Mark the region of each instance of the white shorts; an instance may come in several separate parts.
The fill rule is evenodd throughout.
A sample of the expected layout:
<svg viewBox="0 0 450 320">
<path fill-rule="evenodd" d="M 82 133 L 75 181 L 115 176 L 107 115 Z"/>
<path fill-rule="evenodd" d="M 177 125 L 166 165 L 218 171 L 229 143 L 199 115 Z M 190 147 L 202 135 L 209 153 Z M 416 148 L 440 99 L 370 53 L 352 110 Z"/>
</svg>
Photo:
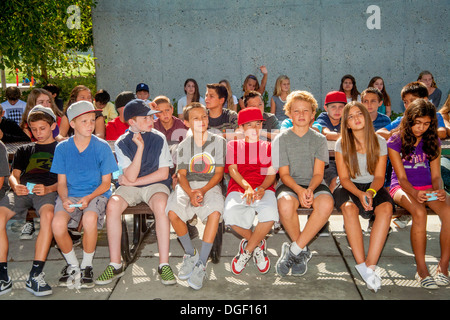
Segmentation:
<svg viewBox="0 0 450 320">
<path fill-rule="evenodd" d="M 202 206 L 194 207 L 190 202 L 190 198 L 179 184 L 177 184 L 174 191 L 170 195 L 167 202 L 166 211 L 165 211 L 167 215 L 169 211 L 173 211 L 182 221 L 186 222 L 192 219 L 196 215 L 203 222 L 205 222 L 210 214 L 217 211 L 222 215 L 224 207 L 224 198 L 222 194 L 221 188 L 218 184 L 206 192 L 203 198 Z M 191 189 L 199 189 L 206 185 L 209 181 L 191 181 L 189 182 Z"/>
<path fill-rule="evenodd" d="M 279 221 L 279 217 L 277 205 L 277 200 L 275 196 L 275 192 L 268 190 L 266 190 L 261 200 L 256 200 L 251 204 L 247 204 L 246 199 L 242 199 L 243 193 L 239 192 L 232 192 L 225 198 L 224 220 L 226 225 L 234 225 L 246 229 L 251 229 L 257 211 L 258 215 L 258 222 Z"/>
</svg>

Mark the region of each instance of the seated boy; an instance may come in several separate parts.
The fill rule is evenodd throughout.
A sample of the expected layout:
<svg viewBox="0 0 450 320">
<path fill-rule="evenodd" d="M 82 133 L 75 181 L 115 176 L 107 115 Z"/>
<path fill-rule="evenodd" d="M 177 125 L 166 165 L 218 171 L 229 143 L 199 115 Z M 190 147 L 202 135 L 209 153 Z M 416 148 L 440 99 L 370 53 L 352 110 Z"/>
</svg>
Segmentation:
<svg viewBox="0 0 450 320">
<path fill-rule="evenodd" d="M 187 280 L 190 287 L 199 290 L 203 285 L 203 281 L 206 276 L 206 267 L 210 252 L 217 232 L 219 221 L 223 211 L 224 201 L 220 184 L 223 178 L 225 162 L 225 155 L 226 141 L 221 136 L 207 132 L 208 120 L 206 107 L 197 102 L 193 102 L 184 108 L 183 113 L 186 125 L 192 130 L 192 134 L 179 144 L 177 154 L 177 167 L 178 183 L 169 198 L 166 212 L 185 252 L 182 265 L 177 278 Z M 189 235 L 187 223 L 195 215 L 204 222 L 205 226 L 200 253 L 194 248 Z"/>
<path fill-rule="evenodd" d="M 271 143 L 259 139 L 260 131 L 265 120 L 260 109 L 251 107 L 241 110 L 238 114 L 238 124 L 244 135 L 244 139 L 230 141 L 227 145 L 227 155 L 226 170 L 230 175 L 231 179 L 228 186 L 227 196 L 225 201 L 224 220 L 226 225 L 230 225 L 233 230 L 243 238 L 240 243 L 238 253 L 231 262 L 231 271 L 237 275 L 241 273 L 252 256 L 255 264 L 262 275 L 270 270 L 270 261 L 266 251 L 266 242 L 265 238 L 271 229 L 275 222 L 279 220 L 274 186 L 276 174 L 272 167 L 271 158 Z M 256 212 L 258 212 L 258 223 L 252 232 L 252 228 Z"/>
<path fill-rule="evenodd" d="M 51 109 L 36 105 L 28 114 L 27 122 L 37 142 L 20 146 L 14 156 L 12 164 L 12 173 L 9 180 L 12 190 L 5 196 L 0 204 L 0 274 L 5 271 L 1 265 L 6 264 L 8 251 L 8 241 L 6 233 L 6 222 L 12 218 L 17 219 L 25 218 L 30 208 L 34 208 L 40 219 L 40 230 L 36 242 L 34 259 L 31 270 L 26 282 L 26 290 L 37 296 L 44 296 L 52 294 L 52 288 L 45 282 L 43 270 L 53 236 L 51 226 L 54 213 L 54 206 L 56 198 L 57 182 L 57 175 L 50 172 L 50 168 L 57 143 L 53 137 L 52 131 L 56 125 L 56 117 Z M 2 168 L 9 165 L 2 162 Z M 0 285 L 0 295 L 4 287 Z M 0 154 L 3 162 L 4 154 Z M 8 185 L 2 181 L 4 186 Z M 2 152 L 4 147 L 2 144 Z"/>
<path fill-rule="evenodd" d="M 123 111 L 124 120 L 130 125 L 129 130 L 115 141 L 115 151 L 119 167 L 123 171 L 118 180 L 120 185 L 109 201 L 106 209 L 107 225 L 107 230 L 110 258 L 110 263 L 102 274 L 96 279 L 96 283 L 101 285 L 110 283 L 114 279 L 123 275 L 123 267 L 121 261 L 121 244 L 122 226 L 121 217 L 123 212 L 129 206 L 134 206 L 142 202 L 147 203 L 154 215 L 156 224 L 156 232 L 158 241 L 159 261 L 158 271 L 161 276 L 161 282 L 167 285 L 177 283 L 169 264 L 170 223 L 165 211 L 167 200 L 170 194 L 171 178 L 169 174 L 169 169 L 173 164 L 165 136 L 157 130 L 153 130 L 153 115 L 159 111 L 151 110 L 143 100 L 135 99 L 127 103 Z"/>
<path fill-rule="evenodd" d="M 228 93 L 227 88 L 217 83 L 212 84 L 208 84 L 206 89 L 205 100 L 206 107 L 208 111 L 209 122 L 208 127 L 213 133 L 220 134 L 225 138 L 229 139 L 233 139 L 235 136 L 234 131 L 238 128 L 237 121 L 237 113 L 232 110 L 222 108 L 226 100 L 227 102 Z"/>
<path fill-rule="evenodd" d="M 336 91 L 332 91 L 327 94 L 325 99 L 324 108 L 326 112 L 323 112 L 318 116 L 317 121 L 322 127 L 322 132 L 326 137 L 327 140 L 334 141 L 338 140 L 340 134 L 342 110 L 347 103 L 347 99 L 344 92 Z M 324 177 L 326 183 L 331 191 L 332 192 L 335 188 L 338 175 L 335 160 L 331 160 L 325 170 Z"/>
<path fill-rule="evenodd" d="M 119 116 L 110 121 L 106 125 L 106 133 L 105 140 L 114 141 L 118 139 L 129 127 L 128 123 L 124 119 L 123 114 L 123 110 L 126 104 L 131 100 L 135 99 L 135 94 L 130 91 L 124 91 L 119 94 L 116 98 L 115 103 L 115 108 Z"/>
<path fill-rule="evenodd" d="M 383 128 L 391 123 L 390 118 L 386 115 L 378 112 L 378 108 L 383 104 L 383 96 L 380 90 L 374 87 L 370 87 L 366 89 L 361 93 L 361 100 L 362 104 L 366 107 L 370 115 L 373 125 L 375 132 L 379 129 Z"/>
<path fill-rule="evenodd" d="M 243 99 L 245 108 L 254 107 L 258 108 L 262 113 L 264 120 L 265 120 L 262 125 L 261 136 L 265 137 L 267 141 L 271 141 L 278 133 L 280 129 L 280 124 L 276 116 L 272 113 L 264 112 L 264 102 L 262 97 L 260 93 L 256 91 L 251 91 L 244 94 L 244 98 Z"/>
<path fill-rule="evenodd" d="M 422 82 L 416 81 L 408 84 L 402 88 L 401 93 L 401 97 L 404 104 L 405 109 L 407 109 L 411 103 L 415 100 L 420 98 L 428 100 L 428 89 Z M 377 130 L 377 134 L 378 134 L 387 140 L 389 139 L 393 130 L 399 126 L 403 116 L 399 116 L 399 117 L 383 128 Z M 438 137 L 441 139 L 445 139 L 447 135 L 445 123 L 441 114 L 437 112 L 438 128 Z"/>
<path fill-rule="evenodd" d="M 276 272 L 283 277 L 291 270 L 291 275 L 302 276 L 307 270 L 307 263 L 312 255 L 307 245 L 323 226 L 327 223 L 333 209 L 334 202 L 330 191 L 323 181 L 325 164 L 329 161 L 329 156 L 326 138 L 321 134 L 310 128 L 310 123 L 316 112 L 317 102 L 309 92 L 303 91 L 293 91 L 287 98 L 285 109 L 293 123 L 293 128 L 279 133 L 272 143 L 272 159 L 274 167 L 279 169 L 280 179 L 276 191 L 280 221 L 291 240 L 291 244 L 285 242 L 282 247 L 281 255 L 276 264 Z M 314 208 L 302 232 L 301 233 L 297 211 L 299 205 L 306 208 Z"/>
<path fill-rule="evenodd" d="M 19 88 L 15 87 L 8 87 L 5 92 L 5 96 L 7 100 L 1 103 L 2 107 L 5 112 L 5 117 L 14 121 L 19 125 L 20 125 L 22 119 L 22 115 L 25 110 L 26 106 L 26 101 L 20 100 L 21 96 L 21 92 Z"/>
<path fill-rule="evenodd" d="M 55 240 L 67 263 L 59 282 L 61 286 L 80 288 L 89 288 L 94 286 L 92 263 L 97 242 L 97 229 L 103 228 L 106 204 L 111 194 L 111 174 L 118 170 L 116 161 L 111 149 L 107 142 L 92 134 L 95 128 L 96 114 L 100 114 L 102 110 L 95 110 L 91 102 L 80 101 L 71 105 L 66 112 L 70 125 L 74 130 L 74 135 L 58 144 L 50 172 L 58 174 L 58 196 L 55 207 L 55 215 L 53 221 L 52 228 Z M 77 227 L 81 221 L 84 229 L 83 244 L 83 259 L 80 266 L 73 247 L 73 243 L 67 228 Z"/>
<path fill-rule="evenodd" d="M 30 138 L 28 136 L 20 127 L 15 121 L 5 117 L 5 112 L 0 104 L 0 140 L 5 143 L 14 142 L 18 142 L 22 141 L 26 142 L 30 142 Z"/>
</svg>

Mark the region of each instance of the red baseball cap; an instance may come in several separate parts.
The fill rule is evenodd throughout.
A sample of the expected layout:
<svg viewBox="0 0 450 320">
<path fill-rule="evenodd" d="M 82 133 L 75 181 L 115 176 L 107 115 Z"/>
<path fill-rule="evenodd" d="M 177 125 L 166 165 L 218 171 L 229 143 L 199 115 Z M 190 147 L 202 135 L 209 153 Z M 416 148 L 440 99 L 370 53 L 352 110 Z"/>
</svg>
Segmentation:
<svg viewBox="0 0 450 320">
<path fill-rule="evenodd" d="M 330 91 L 326 96 L 324 104 L 326 106 L 327 104 L 334 103 L 342 103 L 347 104 L 347 100 L 346 96 L 344 92 L 336 91 Z"/>
<path fill-rule="evenodd" d="M 238 125 L 242 125 L 249 122 L 254 121 L 265 121 L 265 120 L 260 109 L 255 107 L 249 107 L 251 108 L 246 108 L 241 110 L 238 114 Z"/>
</svg>

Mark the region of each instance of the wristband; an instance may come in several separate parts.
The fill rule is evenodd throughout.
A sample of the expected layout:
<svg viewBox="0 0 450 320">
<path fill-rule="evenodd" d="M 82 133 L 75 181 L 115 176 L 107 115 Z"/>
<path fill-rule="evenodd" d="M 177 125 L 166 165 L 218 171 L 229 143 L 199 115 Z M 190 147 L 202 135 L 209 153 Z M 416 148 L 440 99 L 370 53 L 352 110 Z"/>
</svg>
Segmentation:
<svg viewBox="0 0 450 320">
<path fill-rule="evenodd" d="M 375 197 L 377 193 L 376 190 L 375 190 L 371 188 L 370 188 L 366 190 L 366 192 L 371 191 L 373 192 L 373 199 Z"/>
</svg>

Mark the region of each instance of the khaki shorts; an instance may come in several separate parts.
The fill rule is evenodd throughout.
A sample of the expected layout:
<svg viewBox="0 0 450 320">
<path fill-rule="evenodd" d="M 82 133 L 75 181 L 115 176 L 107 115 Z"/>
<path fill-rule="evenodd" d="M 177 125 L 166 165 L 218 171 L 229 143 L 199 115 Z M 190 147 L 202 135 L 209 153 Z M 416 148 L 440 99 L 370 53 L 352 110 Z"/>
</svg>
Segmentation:
<svg viewBox="0 0 450 320">
<path fill-rule="evenodd" d="M 202 205 L 198 207 L 194 207 L 191 203 L 189 197 L 180 185 L 176 185 L 174 192 L 171 193 L 168 200 L 166 210 L 167 215 L 169 211 L 173 211 L 182 221 L 186 222 L 191 219 L 196 215 L 203 222 L 205 222 L 210 214 L 217 211 L 222 215 L 224 208 L 224 198 L 221 191 L 221 188 L 218 184 L 206 192 L 203 199 Z M 208 183 L 208 181 L 189 181 L 191 189 L 199 189 Z"/>
<path fill-rule="evenodd" d="M 127 202 L 129 206 L 135 206 L 142 202 L 144 202 L 148 204 L 152 196 L 157 193 L 161 192 L 167 194 L 169 197 L 170 193 L 169 189 L 166 185 L 159 183 L 155 183 L 157 184 L 152 184 L 148 186 L 142 187 L 125 186 L 121 186 L 115 191 L 113 195 L 117 195 L 123 198 Z"/>
<path fill-rule="evenodd" d="M 104 223 L 106 211 L 106 205 L 109 199 L 102 195 L 96 197 L 90 201 L 88 206 L 83 211 L 77 208 L 71 213 L 67 212 L 64 208 L 61 200 L 59 196 L 57 197 L 56 202 L 55 209 L 55 213 L 61 211 L 68 213 L 71 218 L 68 224 L 68 228 L 77 228 L 82 218 L 84 212 L 92 211 L 97 213 L 98 217 L 97 222 L 97 229 L 102 229 Z M 69 197 L 70 201 L 75 204 L 79 202 L 82 197 Z"/>
</svg>

